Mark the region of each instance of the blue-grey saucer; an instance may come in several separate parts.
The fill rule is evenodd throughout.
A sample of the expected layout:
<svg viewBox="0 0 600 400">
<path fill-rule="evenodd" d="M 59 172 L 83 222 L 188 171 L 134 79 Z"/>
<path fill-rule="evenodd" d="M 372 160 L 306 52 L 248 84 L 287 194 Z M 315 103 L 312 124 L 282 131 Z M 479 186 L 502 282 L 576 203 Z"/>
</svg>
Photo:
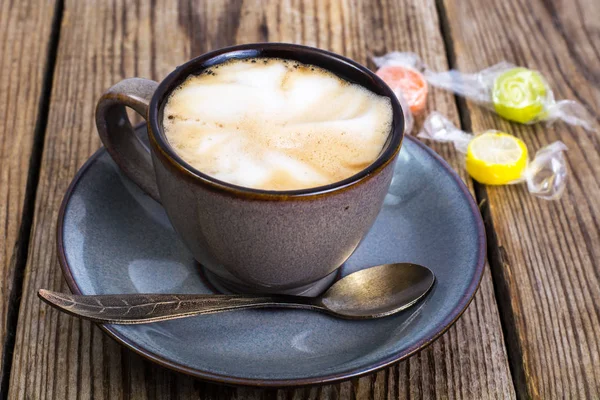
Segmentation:
<svg viewBox="0 0 600 400">
<path fill-rule="evenodd" d="M 119 342 L 147 358 L 167 367 L 201 378 L 224 383 L 260 386 L 294 386 L 338 381 L 373 371 L 405 358 L 427 346 L 449 328 L 463 312 L 473 297 L 482 276 L 485 256 L 485 233 L 477 206 L 461 180 L 438 155 L 411 137 L 406 137 L 397 165 L 393 182 L 383 208 L 370 233 L 342 269 L 342 275 L 377 264 L 410 261 L 428 266 L 436 275 L 436 284 L 425 300 L 405 312 L 381 319 L 361 321 L 341 320 L 315 312 L 299 310 L 251 310 L 230 312 L 143 325 L 103 325 L 103 329 Z M 157 293 L 211 293 L 212 289 L 203 276 L 199 266 L 176 236 L 163 209 L 121 174 L 105 150 L 101 149 L 81 168 L 65 195 L 58 222 L 58 249 L 60 262 L 70 289 L 77 294 Z"/>
</svg>

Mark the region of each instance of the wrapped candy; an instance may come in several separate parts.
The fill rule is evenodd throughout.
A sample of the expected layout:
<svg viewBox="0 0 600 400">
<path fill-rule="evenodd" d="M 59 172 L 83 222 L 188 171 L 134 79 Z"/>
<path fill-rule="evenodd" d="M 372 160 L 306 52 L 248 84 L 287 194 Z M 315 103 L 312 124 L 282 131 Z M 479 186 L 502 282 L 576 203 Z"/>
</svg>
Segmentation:
<svg viewBox="0 0 600 400">
<path fill-rule="evenodd" d="M 413 115 L 418 115 L 423 111 L 426 105 L 428 90 L 428 84 L 422 72 L 426 69 L 417 54 L 405 52 L 393 52 L 380 57 L 372 57 L 378 68 L 376 73 L 394 92 L 398 98 L 404 111 L 406 124 L 405 132 L 410 133 L 414 123 Z"/>
<path fill-rule="evenodd" d="M 503 62 L 474 74 L 467 74 L 454 70 L 442 72 L 425 71 L 426 80 L 432 85 L 451 91 L 458 95 L 465 97 L 492 110 L 505 119 L 525 124 L 531 124 L 543 121 L 551 122 L 561 120 L 569 124 L 583 127 L 589 131 L 593 131 L 593 124 L 595 119 L 582 104 L 572 100 L 555 101 L 553 93 L 544 77 L 537 71 L 517 66 Z"/>
<path fill-rule="evenodd" d="M 568 148 L 562 142 L 558 141 L 544 147 L 537 152 L 533 160 L 529 159 L 527 147 L 521 140 L 509 134 L 493 130 L 489 130 L 476 135 L 465 132 L 455 127 L 449 120 L 439 113 L 435 112 L 428 116 L 418 137 L 439 142 L 452 142 L 458 151 L 465 154 L 465 167 L 470 176 L 480 183 L 491 185 L 515 184 L 525 182 L 530 193 L 543 199 L 550 200 L 558 200 L 564 191 L 568 172 L 563 153 Z"/>
</svg>

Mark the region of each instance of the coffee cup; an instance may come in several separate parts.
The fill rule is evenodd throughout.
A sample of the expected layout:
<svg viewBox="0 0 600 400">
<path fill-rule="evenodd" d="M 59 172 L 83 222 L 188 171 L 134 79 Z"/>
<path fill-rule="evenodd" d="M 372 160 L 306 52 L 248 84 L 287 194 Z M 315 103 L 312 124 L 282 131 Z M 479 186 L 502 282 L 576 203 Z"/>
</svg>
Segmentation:
<svg viewBox="0 0 600 400">
<path fill-rule="evenodd" d="M 402 143 L 404 122 L 401 106 L 388 86 L 368 69 L 340 55 L 310 47 L 280 43 L 259 43 L 235 46 L 214 51 L 198 57 L 178 67 L 160 83 L 140 78 L 125 79 L 108 90 L 99 100 L 96 111 L 96 121 L 101 141 L 122 172 L 151 197 L 163 206 L 176 232 L 205 271 L 207 277 L 217 288 L 234 292 L 315 295 L 327 288 L 335 278 L 337 271 L 356 249 L 376 219 L 390 184 L 396 159 Z M 382 148 L 370 164 L 356 173 L 339 181 L 315 187 L 287 190 L 257 189 L 225 181 L 192 166 L 173 147 L 165 134 L 164 111 L 170 95 L 189 77 L 236 59 L 271 59 L 291 61 L 321 68 L 348 82 L 358 85 L 379 96 L 387 97 L 391 104 L 391 123 Z M 128 118 L 125 107 L 130 107 L 146 119 L 149 142 L 149 149 L 136 135 Z"/>
</svg>

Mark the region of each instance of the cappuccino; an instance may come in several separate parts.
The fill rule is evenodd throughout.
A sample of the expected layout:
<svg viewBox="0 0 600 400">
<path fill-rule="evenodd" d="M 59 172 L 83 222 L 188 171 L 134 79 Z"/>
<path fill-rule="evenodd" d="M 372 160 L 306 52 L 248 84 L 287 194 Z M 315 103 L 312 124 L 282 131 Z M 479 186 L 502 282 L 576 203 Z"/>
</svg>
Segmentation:
<svg viewBox="0 0 600 400">
<path fill-rule="evenodd" d="M 340 181 L 354 175 L 373 163 L 380 153 L 391 131 L 392 125 L 392 108 L 390 99 L 376 94 L 359 85 L 351 83 L 322 68 L 290 60 L 270 58 L 233 59 L 189 77 L 172 92 L 163 110 L 163 128 L 168 141 L 180 157 L 199 171 L 220 180 L 244 187 L 269 190 L 292 190 L 316 187 Z"/>
</svg>

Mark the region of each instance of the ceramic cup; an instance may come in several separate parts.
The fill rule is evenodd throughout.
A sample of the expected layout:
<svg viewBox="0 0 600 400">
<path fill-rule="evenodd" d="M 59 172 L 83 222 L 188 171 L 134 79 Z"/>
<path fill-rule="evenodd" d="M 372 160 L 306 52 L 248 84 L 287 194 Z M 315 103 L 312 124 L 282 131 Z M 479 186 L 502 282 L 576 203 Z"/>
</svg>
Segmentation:
<svg viewBox="0 0 600 400">
<path fill-rule="evenodd" d="M 314 295 L 324 290 L 334 280 L 336 271 L 350 256 L 370 229 L 379 212 L 388 189 L 403 136 L 404 122 L 401 106 L 388 86 L 368 69 L 344 57 L 319 49 L 297 45 L 276 43 L 259 43 L 223 48 L 198 57 L 180 66 L 160 83 L 140 78 L 125 79 L 108 90 L 99 100 L 96 111 L 96 123 L 101 140 L 114 160 L 125 174 L 152 198 L 162 204 L 175 230 L 204 269 L 209 280 L 218 287 L 237 292 L 276 293 Z M 170 93 L 190 75 L 231 59 L 251 57 L 277 57 L 320 66 L 351 82 L 357 83 L 376 93 L 391 98 L 393 110 L 393 125 L 381 154 L 368 168 L 345 180 L 316 188 L 287 191 L 259 190 L 237 186 L 211 177 L 196 169 L 180 158 L 167 141 L 162 126 L 163 108 Z M 124 108 L 129 106 L 147 120 L 150 149 L 136 136 Z"/>
</svg>

